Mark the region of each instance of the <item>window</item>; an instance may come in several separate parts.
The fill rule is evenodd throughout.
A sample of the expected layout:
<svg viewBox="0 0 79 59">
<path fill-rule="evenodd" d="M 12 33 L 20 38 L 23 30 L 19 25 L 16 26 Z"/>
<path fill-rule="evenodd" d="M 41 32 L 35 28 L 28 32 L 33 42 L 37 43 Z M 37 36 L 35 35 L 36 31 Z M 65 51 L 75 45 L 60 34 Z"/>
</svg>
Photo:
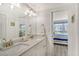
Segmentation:
<svg viewBox="0 0 79 59">
<path fill-rule="evenodd" d="M 54 24 L 54 34 L 67 35 L 68 35 L 67 31 L 68 27 L 68 22 L 66 21 L 62 21 L 58 22 L 60 21 L 55 21 Z"/>
<path fill-rule="evenodd" d="M 25 36 L 25 24 L 20 24 L 20 26 L 19 37 L 21 37 Z"/>
</svg>

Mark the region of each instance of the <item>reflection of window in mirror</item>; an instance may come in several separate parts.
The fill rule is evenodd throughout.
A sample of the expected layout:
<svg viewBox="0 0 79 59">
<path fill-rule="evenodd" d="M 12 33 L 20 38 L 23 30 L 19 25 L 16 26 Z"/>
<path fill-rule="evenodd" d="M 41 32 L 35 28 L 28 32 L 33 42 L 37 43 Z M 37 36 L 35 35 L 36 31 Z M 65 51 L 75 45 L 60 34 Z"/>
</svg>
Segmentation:
<svg viewBox="0 0 79 59">
<path fill-rule="evenodd" d="M 19 28 L 20 26 L 19 37 L 21 37 L 25 36 L 25 24 L 20 24 Z"/>
</svg>

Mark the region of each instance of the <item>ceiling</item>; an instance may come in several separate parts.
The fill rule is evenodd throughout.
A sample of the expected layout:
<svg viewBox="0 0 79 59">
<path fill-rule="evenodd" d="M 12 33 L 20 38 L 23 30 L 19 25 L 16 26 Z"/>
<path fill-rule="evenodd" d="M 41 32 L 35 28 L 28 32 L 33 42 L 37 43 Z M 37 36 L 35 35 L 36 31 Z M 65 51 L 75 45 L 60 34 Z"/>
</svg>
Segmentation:
<svg viewBox="0 0 79 59">
<path fill-rule="evenodd" d="M 56 8 L 65 8 L 70 6 L 74 3 L 28 3 L 28 5 L 34 9 L 34 10 L 38 12 L 43 11 L 47 11 L 52 10 Z"/>
<path fill-rule="evenodd" d="M 71 3 L 73 4 L 69 3 L 20 3 L 21 7 L 20 5 L 20 8 L 19 8 L 15 6 L 12 11 L 11 7 L 10 9 L 11 4 L 9 3 L 10 4 L 5 3 L 5 4 L 0 5 L 0 12 L 2 12 L 2 11 L 6 13 L 6 12 L 9 13 L 10 13 L 16 16 L 25 16 L 25 13 L 24 13 L 27 9 L 28 6 L 30 8 L 31 6 L 31 10 L 32 9 L 38 13 L 44 11 L 50 11 L 54 9 L 59 9 L 64 8 L 68 9 L 66 8 L 70 6 L 75 4 Z"/>
</svg>

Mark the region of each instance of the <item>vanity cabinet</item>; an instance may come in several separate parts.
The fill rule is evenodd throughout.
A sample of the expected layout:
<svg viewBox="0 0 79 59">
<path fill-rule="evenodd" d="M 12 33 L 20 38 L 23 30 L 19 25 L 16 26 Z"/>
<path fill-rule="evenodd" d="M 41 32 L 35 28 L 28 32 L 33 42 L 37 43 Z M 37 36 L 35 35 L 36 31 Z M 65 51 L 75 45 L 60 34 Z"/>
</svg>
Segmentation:
<svg viewBox="0 0 79 59">
<path fill-rule="evenodd" d="M 43 40 L 42 41 L 38 43 L 34 46 L 22 54 L 22 56 L 45 56 L 46 54 L 46 40 L 45 39 Z"/>
</svg>

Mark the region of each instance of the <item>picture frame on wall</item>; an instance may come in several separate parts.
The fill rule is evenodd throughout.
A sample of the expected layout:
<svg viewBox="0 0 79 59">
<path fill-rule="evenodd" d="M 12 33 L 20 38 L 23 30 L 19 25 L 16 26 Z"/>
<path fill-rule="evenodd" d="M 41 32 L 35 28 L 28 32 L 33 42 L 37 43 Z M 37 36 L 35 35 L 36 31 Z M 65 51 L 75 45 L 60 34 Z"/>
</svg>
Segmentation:
<svg viewBox="0 0 79 59">
<path fill-rule="evenodd" d="M 11 22 L 10 24 L 11 26 L 15 26 L 15 22 Z"/>
</svg>

